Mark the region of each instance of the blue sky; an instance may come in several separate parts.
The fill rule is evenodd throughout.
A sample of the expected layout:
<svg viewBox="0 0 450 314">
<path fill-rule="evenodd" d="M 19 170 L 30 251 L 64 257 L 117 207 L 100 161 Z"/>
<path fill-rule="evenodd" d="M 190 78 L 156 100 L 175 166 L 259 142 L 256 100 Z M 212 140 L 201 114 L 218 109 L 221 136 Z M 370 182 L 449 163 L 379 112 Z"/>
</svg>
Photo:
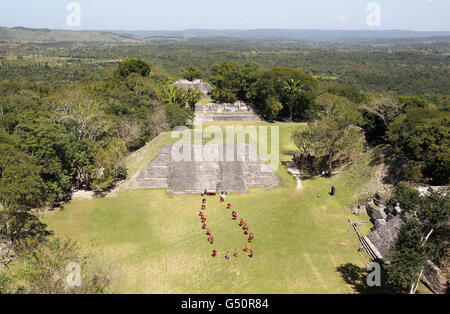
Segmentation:
<svg viewBox="0 0 450 314">
<path fill-rule="evenodd" d="M 421 30 L 443 30 L 450 31 L 450 0 L 378 0 L 381 10 L 381 27 L 369 27 L 365 21 L 369 12 L 365 9 L 371 0 L 205 0 L 78 0 L 81 10 L 81 25 L 73 29 L 124 30 L 179 30 L 191 28 L 228 29 L 281 28 L 316 29 L 398 29 Z M 66 7 L 70 0 L 0 0 L 0 26 L 22 26 L 40 28 L 49 28 L 70 29 L 66 21 L 68 14 Z"/>
</svg>

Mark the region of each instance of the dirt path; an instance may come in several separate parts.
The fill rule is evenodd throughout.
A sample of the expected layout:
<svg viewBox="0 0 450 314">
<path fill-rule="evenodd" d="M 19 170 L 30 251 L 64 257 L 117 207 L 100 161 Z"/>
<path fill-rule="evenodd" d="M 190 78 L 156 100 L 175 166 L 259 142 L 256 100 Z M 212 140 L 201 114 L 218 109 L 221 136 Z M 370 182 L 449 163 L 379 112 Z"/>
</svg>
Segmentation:
<svg viewBox="0 0 450 314">
<path fill-rule="evenodd" d="M 296 179 L 297 183 L 297 189 L 299 190 L 303 188 L 302 182 L 301 179 L 301 175 L 299 170 L 293 162 L 288 162 L 290 163 L 286 163 L 285 166 L 290 174 Z"/>
</svg>

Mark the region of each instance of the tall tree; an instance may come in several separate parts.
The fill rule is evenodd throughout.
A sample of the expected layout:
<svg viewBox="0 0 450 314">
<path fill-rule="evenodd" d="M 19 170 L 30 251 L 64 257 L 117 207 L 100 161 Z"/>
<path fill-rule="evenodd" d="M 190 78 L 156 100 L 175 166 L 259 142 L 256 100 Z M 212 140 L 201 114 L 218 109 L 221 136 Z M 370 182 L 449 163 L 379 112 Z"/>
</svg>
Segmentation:
<svg viewBox="0 0 450 314">
<path fill-rule="evenodd" d="M 203 95 L 203 93 L 197 89 L 192 89 L 192 88 L 188 90 L 186 94 L 186 101 L 188 105 L 191 109 L 193 111 L 195 111 L 195 105 L 199 102 Z"/>
<path fill-rule="evenodd" d="M 326 94 L 319 97 L 317 101 L 323 109 L 319 119 L 308 123 L 308 130 L 301 129 L 294 134 L 294 139 L 301 149 L 307 148 L 311 153 L 317 157 L 325 157 L 328 162 L 328 168 L 331 174 L 333 167 L 333 162 L 337 160 L 343 160 L 351 158 L 358 153 L 362 151 L 364 143 L 361 129 L 357 126 L 362 118 L 355 105 L 345 98 L 333 95 Z"/>
<path fill-rule="evenodd" d="M 126 77 L 133 73 L 137 73 L 141 75 L 142 76 L 149 76 L 151 69 L 149 65 L 143 61 L 139 59 L 135 58 L 126 58 L 122 60 L 122 61 L 119 65 L 118 70 L 118 74 L 123 77 Z"/>
<path fill-rule="evenodd" d="M 100 149 L 95 157 L 94 165 L 95 169 L 94 179 L 92 185 L 95 190 L 105 190 L 111 187 L 117 180 L 126 178 L 127 172 L 126 168 L 122 165 L 122 161 L 127 152 L 125 143 L 120 139 L 112 139 L 108 145 L 104 148 Z"/>
<path fill-rule="evenodd" d="M 61 90 L 56 98 L 52 103 L 52 108 L 53 118 L 57 123 L 64 124 L 69 129 L 73 130 L 79 140 L 87 138 L 95 140 L 108 132 L 110 126 L 102 111 L 99 104 L 89 97 L 81 87 L 70 87 Z"/>
<path fill-rule="evenodd" d="M 396 293 L 404 294 L 408 293 L 411 286 L 418 280 L 419 274 L 427 259 L 425 250 L 422 245 L 423 237 L 422 230 L 417 219 L 407 219 L 400 229 L 393 251 L 389 257 L 390 264 L 386 266 L 386 270 L 388 279 L 387 282 Z"/>
<path fill-rule="evenodd" d="M 289 121 L 292 122 L 293 118 L 293 108 L 295 104 L 294 104 L 297 94 L 302 92 L 303 85 L 302 87 L 300 80 L 292 79 L 290 79 L 285 82 L 284 83 L 284 88 L 288 96 L 287 99 L 288 97 L 287 105 L 289 109 Z"/>
<path fill-rule="evenodd" d="M 203 77 L 203 73 L 197 67 L 190 65 L 183 73 L 183 78 L 190 81 L 193 81 L 197 79 L 201 79 Z"/>
<path fill-rule="evenodd" d="M 8 238 L 14 243 L 30 236 L 41 239 L 47 235 L 46 226 L 40 222 L 36 215 L 31 210 L 39 207 L 43 205 L 45 200 L 45 186 L 40 174 L 40 167 L 36 165 L 31 157 L 17 150 L 11 145 L 0 143 L 0 170 L 0 233 Z"/>
<path fill-rule="evenodd" d="M 111 276 L 109 267 L 104 264 L 100 264 L 94 257 L 82 253 L 80 248 L 76 242 L 68 240 L 62 240 L 59 238 L 55 238 L 50 241 L 42 245 L 35 250 L 24 254 L 24 265 L 20 272 L 22 281 L 25 284 L 23 288 L 26 293 L 43 294 L 100 294 L 105 292 L 111 281 Z"/>
<path fill-rule="evenodd" d="M 448 228 L 447 223 L 450 216 L 450 196 L 444 193 L 429 191 L 421 196 L 417 190 L 406 184 L 402 184 L 396 191 L 393 197 L 389 202 L 392 205 L 399 204 L 402 209 L 402 217 L 405 222 L 404 226 L 400 231 L 391 257 L 389 257 L 391 264 L 388 268 L 388 274 L 390 282 L 399 292 L 404 293 L 408 292 L 412 294 L 416 292 L 427 259 L 432 259 L 439 262 L 439 259 L 446 255 L 447 248 L 441 236 L 439 236 L 448 232 Z"/>
<path fill-rule="evenodd" d="M 270 119 L 268 120 L 272 121 L 277 117 L 279 113 L 283 108 L 283 106 L 281 102 L 276 98 L 273 97 L 269 99 L 268 104 L 266 110 L 266 116 Z"/>
<path fill-rule="evenodd" d="M 389 127 L 387 135 L 390 143 L 402 151 L 410 160 L 423 165 L 423 175 L 432 180 L 434 184 L 445 185 L 449 183 L 450 173 L 450 155 L 447 148 L 450 147 L 450 115 L 448 112 L 431 109 L 413 107 L 406 110 L 406 114 L 396 119 Z"/>
</svg>

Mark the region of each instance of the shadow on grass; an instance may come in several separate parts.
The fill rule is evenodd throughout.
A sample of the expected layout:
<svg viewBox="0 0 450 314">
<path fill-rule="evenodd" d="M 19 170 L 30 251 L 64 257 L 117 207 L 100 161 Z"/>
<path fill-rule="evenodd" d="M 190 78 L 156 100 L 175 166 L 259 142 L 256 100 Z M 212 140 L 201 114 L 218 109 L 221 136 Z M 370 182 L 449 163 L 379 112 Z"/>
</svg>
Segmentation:
<svg viewBox="0 0 450 314">
<path fill-rule="evenodd" d="M 394 293 L 391 288 L 386 285 L 382 279 L 381 287 L 372 287 L 368 286 L 366 281 L 368 273 L 365 269 L 351 263 L 347 263 L 340 266 L 336 268 L 346 283 L 352 286 L 355 291 L 360 294 L 392 294 Z M 382 271 L 381 278 L 385 278 Z"/>
</svg>

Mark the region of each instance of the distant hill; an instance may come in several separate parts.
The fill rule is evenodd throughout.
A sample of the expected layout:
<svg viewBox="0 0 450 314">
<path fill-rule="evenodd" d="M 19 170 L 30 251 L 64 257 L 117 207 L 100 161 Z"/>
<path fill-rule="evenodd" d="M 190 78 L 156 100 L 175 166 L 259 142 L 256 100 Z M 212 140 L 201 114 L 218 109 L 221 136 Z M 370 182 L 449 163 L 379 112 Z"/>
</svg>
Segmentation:
<svg viewBox="0 0 450 314">
<path fill-rule="evenodd" d="M 8 28 L 4 27 L 0 27 L 0 40 L 14 40 L 48 42 L 59 42 L 64 41 L 118 43 L 136 43 L 157 38 L 216 39 L 256 40 L 261 41 L 269 40 L 298 41 L 345 41 L 368 40 L 408 39 L 421 38 L 441 37 L 450 38 L 450 32 L 444 31 L 435 31 L 431 32 L 399 30 L 312 30 L 286 29 L 265 29 L 243 30 L 224 30 L 192 29 L 177 31 L 168 31 L 164 30 L 150 31 L 129 31 L 123 30 L 101 31 L 84 31 L 62 30 L 36 29 L 21 27 Z"/>
<path fill-rule="evenodd" d="M 186 37 L 190 38 L 195 37 L 229 37 L 238 39 L 263 40 L 283 40 L 332 41 L 351 40 L 384 39 L 415 38 L 442 37 L 450 37 L 450 32 L 444 31 L 435 31 L 431 32 L 419 31 L 395 30 L 310 30 L 288 29 L 265 29 L 243 30 L 217 30 L 195 29 L 190 30 L 176 31 L 111 31 L 122 35 L 128 35 L 140 38 L 145 37 Z"/>
<path fill-rule="evenodd" d="M 50 42 L 66 42 L 70 41 L 79 42 L 94 42 L 115 43 L 113 42 L 122 43 L 127 43 L 136 42 L 137 40 L 126 36 L 111 32 L 89 31 L 56 30 L 44 29 L 36 29 L 21 27 L 8 28 L 4 27 L 0 27 L 0 40 L 14 40 L 27 41 Z"/>
</svg>

